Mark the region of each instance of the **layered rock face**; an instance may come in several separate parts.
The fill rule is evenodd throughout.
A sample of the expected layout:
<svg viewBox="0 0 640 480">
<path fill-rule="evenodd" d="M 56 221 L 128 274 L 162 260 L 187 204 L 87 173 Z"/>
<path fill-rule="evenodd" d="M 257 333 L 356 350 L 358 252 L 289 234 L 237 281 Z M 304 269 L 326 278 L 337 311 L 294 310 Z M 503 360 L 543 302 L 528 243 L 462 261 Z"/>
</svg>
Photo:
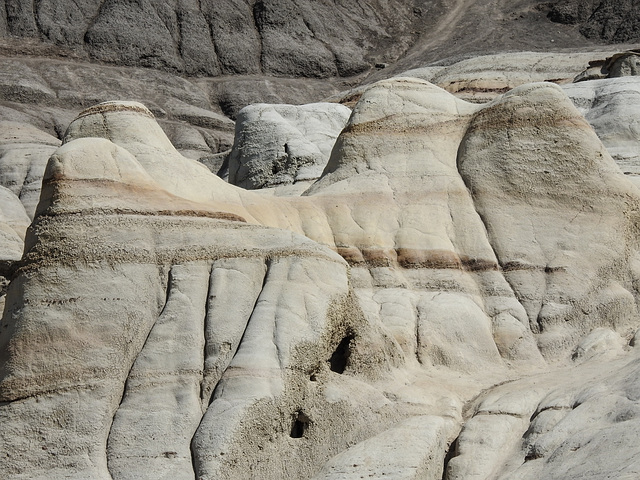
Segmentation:
<svg viewBox="0 0 640 480">
<path fill-rule="evenodd" d="M 592 52 L 563 53 L 518 52 L 476 56 L 445 66 L 430 66 L 410 70 L 397 75 L 415 77 L 434 83 L 460 98 L 475 103 L 485 103 L 517 86 L 527 83 L 547 81 L 563 85 L 571 83 L 590 61 L 606 57 L 602 52 L 591 51 Z"/>
<path fill-rule="evenodd" d="M 468 53 L 534 49 L 540 51 L 556 48 L 637 41 L 639 18 L 632 1 L 522 0 L 507 3 L 479 3 L 472 0 L 312 1 L 258 0 L 166 0 L 126 2 L 115 0 L 96 2 L 84 0 L 1 0 L 0 5 L 0 47 L 14 52 L 13 39 L 20 39 L 18 50 L 57 56 L 72 57 L 112 64 L 155 68 L 191 75 L 266 75 L 315 78 L 348 77 L 405 59 L 404 69 L 435 60 Z"/>
<path fill-rule="evenodd" d="M 0 34 L 44 39 L 77 55 L 108 63 L 167 69 L 191 75 L 252 74 L 269 74 L 310 77 L 349 76 L 370 68 L 373 56 L 381 55 L 388 62 L 405 50 L 423 21 L 414 11 L 412 2 L 397 0 L 390 2 L 290 2 L 279 0 L 252 1 L 240 0 L 196 0 L 124 2 L 109 0 L 103 2 L 47 0 L 43 2 L 3 0 L 0 21 Z M 419 2 L 426 14 L 432 2 Z M 360 38 L 361 42 L 353 43 L 352 38 Z"/>
<path fill-rule="evenodd" d="M 300 196 L 265 195 L 229 185 L 198 163 L 177 152 L 145 106 L 130 102 L 105 103 L 84 111 L 71 125 L 47 165 L 34 222 L 27 233 L 25 253 L 9 289 L 0 334 L 0 444 L 5 456 L 0 466 L 3 478 L 151 478 L 434 478 L 632 478 L 637 475 L 639 389 L 637 340 L 640 269 L 638 238 L 640 191 L 625 177 L 595 133 L 559 86 L 548 83 L 522 85 L 484 105 L 470 104 L 421 79 L 399 78 L 377 83 L 364 92 L 335 145 L 320 179 Z M 613 456 L 608 446 L 614 437 L 626 442 Z"/>
</svg>

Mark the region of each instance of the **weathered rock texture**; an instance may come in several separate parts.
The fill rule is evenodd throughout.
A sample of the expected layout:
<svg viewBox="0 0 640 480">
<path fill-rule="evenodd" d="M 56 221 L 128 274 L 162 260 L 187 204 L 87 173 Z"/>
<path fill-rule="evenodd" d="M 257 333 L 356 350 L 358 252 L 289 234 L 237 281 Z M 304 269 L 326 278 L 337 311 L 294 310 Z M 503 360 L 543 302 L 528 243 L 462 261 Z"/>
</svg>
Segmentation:
<svg viewBox="0 0 640 480">
<path fill-rule="evenodd" d="M 118 0 L 69 2 L 60 0 L 28 1 L 2 0 L 1 7 L 0 33 L 19 37 L 38 38 L 82 57 L 119 65 L 142 66 L 176 71 L 191 75 L 252 74 L 269 74 L 310 77 L 349 76 L 367 70 L 378 55 L 392 61 L 405 50 L 423 21 L 414 11 L 414 4 L 403 0 L 383 1 L 332 2 L 265 0 L 256 1 L 240 0 L 175 0 L 123 2 Z M 425 15 L 432 2 L 421 2 Z"/>
<path fill-rule="evenodd" d="M 563 89 L 593 127 L 607 149 L 624 173 L 630 176 L 631 181 L 638 182 L 640 172 L 640 77 L 636 76 L 596 80 L 563 85 Z"/>
<path fill-rule="evenodd" d="M 548 16 L 551 20 L 562 24 L 577 25 L 581 33 L 587 38 L 602 39 L 611 42 L 621 42 L 636 41 L 640 36 L 640 20 L 635 2 L 631 1 L 599 0 L 590 0 L 578 2 L 571 0 L 560 0 L 550 4 Z"/>
<path fill-rule="evenodd" d="M 242 188 L 253 189 L 311 181 L 319 178 L 327 162 L 336 139 L 346 124 L 351 113 L 350 109 L 340 104 L 325 103 L 297 106 L 256 104 L 248 106 L 239 112 L 236 122 L 236 131 L 234 145 L 228 159 L 229 167 L 229 182 Z"/>
<path fill-rule="evenodd" d="M 568 478 L 637 476 L 639 388 L 637 339 L 640 268 L 638 237 L 640 192 L 622 173 L 587 122 L 559 87 L 549 83 L 523 85 L 483 106 L 467 103 L 422 79 L 400 78 L 377 83 L 364 93 L 336 144 L 321 178 L 300 197 L 269 196 L 233 187 L 175 150 L 149 110 L 137 103 L 106 103 L 81 112 L 48 163 L 34 223 L 28 232 L 24 257 L 10 285 L 0 331 L 0 472 L 7 479 L 242 478 L 449 478 Z M 614 437 L 624 440 L 625 448 L 606 447 Z"/>
<path fill-rule="evenodd" d="M 608 53 L 592 51 L 575 53 L 548 53 L 530 52 L 502 53 L 490 55 L 484 55 L 462 60 L 446 66 L 430 66 L 410 70 L 397 75 L 416 77 L 433 83 L 465 100 L 477 103 L 487 102 L 517 86 L 527 83 L 545 81 L 561 84 L 571 83 L 591 60 L 607 57 Z"/>
<path fill-rule="evenodd" d="M 627 76 L 635 76 L 640 74 L 640 52 L 637 48 L 620 52 L 604 59 L 589 61 L 589 66 L 574 79 L 575 82 L 587 80 L 622 77 Z"/>
<path fill-rule="evenodd" d="M 99 2 L 84 0 L 1 0 L 0 8 L 0 42 L 7 51 L 73 57 L 119 65 L 150 67 L 192 75 L 266 75 L 323 78 L 338 76 L 347 77 L 401 60 L 405 69 L 443 58 L 471 53 L 534 49 L 542 52 L 555 48 L 638 41 L 640 19 L 632 1 L 522 0 L 507 2 L 478 2 L 471 0 L 353 0 L 293 1 L 279 0 L 146 0 L 132 1 L 106 0 Z"/>
</svg>

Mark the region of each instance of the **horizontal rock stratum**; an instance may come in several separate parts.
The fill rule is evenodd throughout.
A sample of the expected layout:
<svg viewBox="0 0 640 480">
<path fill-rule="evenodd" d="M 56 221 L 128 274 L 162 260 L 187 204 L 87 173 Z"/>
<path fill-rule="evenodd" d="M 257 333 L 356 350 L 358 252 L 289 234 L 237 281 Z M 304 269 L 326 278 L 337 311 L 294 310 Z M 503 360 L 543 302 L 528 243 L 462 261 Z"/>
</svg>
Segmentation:
<svg viewBox="0 0 640 480">
<path fill-rule="evenodd" d="M 640 473 L 637 436 L 640 393 L 638 330 L 640 190 L 623 174 L 593 130 L 559 86 L 549 83 L 524 84 L 484 105 L 470 104 L 427 82 L 411 77 L 377 82 L 364 92 L 337 141 L 321 177 L 303 195 L 282 197 L 234 187 L 176 151 L 147 108 L 134 102 L 107 102 L 81 112 L 48 162 L 35 218 L 26 235 L 25 252 L 9 288 L 0 330 L 0 477 L 11 479 L 228 479 L 257 478 L 522 479 L 637 478 Z"/>
</svg>

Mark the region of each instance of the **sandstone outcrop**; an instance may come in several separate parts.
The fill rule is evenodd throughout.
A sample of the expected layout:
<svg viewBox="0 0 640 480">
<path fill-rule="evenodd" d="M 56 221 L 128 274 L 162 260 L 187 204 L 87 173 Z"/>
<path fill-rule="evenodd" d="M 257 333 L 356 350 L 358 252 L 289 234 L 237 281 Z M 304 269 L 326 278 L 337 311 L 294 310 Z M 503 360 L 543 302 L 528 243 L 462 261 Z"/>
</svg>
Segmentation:
<svg viewBox="0 0 640 480">
<path fill-rule="evenodd" d="M 433 83 L 467 101 L 482 103 L 490 101 L 497 96 L 525 83 L 548 81 L 559 84 L 569 84 L 583 71 L 585 66 L 592 60 L 614 54 L 614 51 L 606 52 L 591 51 L 566 53 L 560 52 L 531 52 L 501 53 L 490 55 L 482 55 L 462 60 L 446 66 L 430 66 L 413 69 L 402 73 L 397 76 L 409 76 L 423 79 Z"/>
<path fill-rule="evenodd" d="M 24 242 L 26 231 L 31 221 L 27 215 L 23 206 L 17 198 L 11 191 L 4 187 L 0 187 L 0 223 L 1 249 L 0 264 L 2 264 L 2 275 L 8 275 L 8 268 L 12 263 L 21 259 L 24 247 Z"/>
<path fill-rule="evenodd" d="M 563 89 L 592 126 L 607 149 L 622 170 L 632 181 L 637 182 L 640 174 L 640 125 L 638 121 L 638 115 L 640 111 L 640 77 L 636 76 L 587 81 L 564 85 Z"/>
<path fill-rule="evenodd" d="M 598 79 L 640 75 L 640 69 L 639 64 L 640 52 L 637 48 L 626 51 L 617 53 L 604 59 L 593 60 L 589 62 L 589 66 L 574 79 L 575 82 Z"/>
<path fill-rule="evenodd" d="M 637 83 L 632 77 L 568 84 L 593 60 L 610 58 L 588 70 L 586 76 L 637 74 L 636 45 L 599 46 L 606 42 L 637 42 L 639 17 L 631 2 L 522 0 L 517 2 L 209 0 L 136 1 L 0 0 L 0 309 L 0 477 L 10 479 L 229 479 L 254 478 L 528 479 L 639 478 L 640 343 L 636 99 Z M 345 115 L 321 141 L 317 114 L 301 119 L 308 106 L 258 106 L 260 114 L 280 116 L 267 128 L 257 121 L 247 133 L 240 110 L 250 103 L 295 104 L 324 101 L 328 97 L 353 109 L 350 119 L 342 105 L 328 107 Z M 263 165 L 241 181 L 271 188 L 246 192 L 213 175 L 230 156 L 238 116 L 235 160 L 243 161 L 240 139 Z"/>
<path fill-rule="evenodd" d="M 30 119 L 26 118 L 22 122 L 10 121 L 0 121 L 0 128 L 2 132 L 0 136 L 0 184 L 14 194 L 16 199 L 22 202 L 23 208 L 31 219 L 33 219 L 40 194 L 42 177 L 48 160 L 51 155 L 61 144 L 59 139 L 27 123 Z"/>
<path fill-rule="evenodd" d="M 234 145 L 228 159 L 228 174 L 230 183 L 248 189 L 256 189 L 303 182 L 309 183 L 319 178 L 327 162 L 336 139 L 346 124 L 351 113 L 350 109 L 340 104 L 324 103 L 298 106 L 256 104 L 248 106 L 239 112 L 236 121 L 236 129 Z"/>
<path fill-rule="evenodd" d="M 640 192 L 623 174 L 586 121 L 557 84 L 523 84 L 486 105 L 470 104 L 427 82 L 411 77 L 379 81 L 364 92 L 334 147 L 321 178 L 301 196 L 266 195 L 231 186 L 175 149 L 148 109 L 135 102 L 110 102 L 87 109 L 69 126 L 62 145 L 48 162 L 34 222 L 27 234 L 25 254 L 10 285 L 0 331 L 0 444 L 5 456 L 0 466 L 3 478 L 202 478 L 358 478 L 362 475 L 397 478 L 578 478 L 582 475 L 636 474 L 637 351 L 639 266 L 638 251 Z M 617 435 L 629 442 L 615 460 L 602 445 Z"/>
</svg>

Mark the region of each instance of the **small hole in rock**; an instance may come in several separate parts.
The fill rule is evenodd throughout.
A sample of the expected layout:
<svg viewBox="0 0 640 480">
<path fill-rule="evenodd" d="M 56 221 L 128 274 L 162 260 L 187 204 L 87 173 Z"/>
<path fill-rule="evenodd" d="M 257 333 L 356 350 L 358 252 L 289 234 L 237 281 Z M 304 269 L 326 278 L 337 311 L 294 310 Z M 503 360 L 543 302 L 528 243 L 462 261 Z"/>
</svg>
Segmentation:
<svg viewBox="0 0 640 480">
<path fill-rule="evenodd" d="M 291 438 L 302 438 L 309 427 L 310 421 L 309 417 L 302 411 L 298 411 L 293 414 L 293 419 L 292 426 L 290 434 Z"/>
<path fill-rule="evenodd" d="M 348 364 L 349 359 L 351 354 L 351 342 L 356 337 L 352 334 L 349 334 L 341 340 L 336 349 L 331 356 L 329 360 L 330 366 L 330 370 L 337 373 L 342 374 L 345 370 Z"/>
</svg>

